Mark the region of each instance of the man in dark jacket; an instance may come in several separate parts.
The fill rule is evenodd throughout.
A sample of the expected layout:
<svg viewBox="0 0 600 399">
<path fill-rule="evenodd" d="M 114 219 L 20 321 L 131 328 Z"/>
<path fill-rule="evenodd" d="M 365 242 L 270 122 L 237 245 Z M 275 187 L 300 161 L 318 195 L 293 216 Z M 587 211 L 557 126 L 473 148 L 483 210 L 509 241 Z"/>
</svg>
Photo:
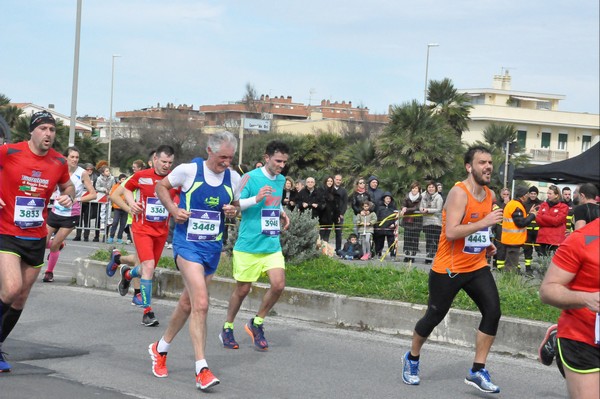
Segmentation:
<svg viewBox="0 0 600 399">
<path fill-rule="evenodd" d="M 338 201 L 338 207 L 340 215 L 338 221 L 334 223 L 335 232 L 336 252 L 342 249 L 342 232 L 344 221 L 344 216 L 347 210 L 348 204 L 348 194 L 346 190 L 342 185 L 343 180 L 341 174 L 334 175 L 334 190 L 336 197 Z"/>
<path fill-rule="evenodd" d="M 384 192 L 379 188 L 379 181 L 376 176 L 370 176 L 367 182 L 367 192 L 371 198 L 371 201 L 374 203 L 375 207 L 374 211 L 376 212 L 378 207 L 380 206 L 382 201 Z"/>
<path fill-rule="evenodd" d="M 319 218 L 320 213 L 325 207 L 325 202 L 322 190 L 316 186 L 316 180 L 312 177 L 308 177 L 306 180 L 306 186 L 298 193 L 297 202 L 297 207 L 300 212 L 310 210 L 312 218 Z"/>
</svg>

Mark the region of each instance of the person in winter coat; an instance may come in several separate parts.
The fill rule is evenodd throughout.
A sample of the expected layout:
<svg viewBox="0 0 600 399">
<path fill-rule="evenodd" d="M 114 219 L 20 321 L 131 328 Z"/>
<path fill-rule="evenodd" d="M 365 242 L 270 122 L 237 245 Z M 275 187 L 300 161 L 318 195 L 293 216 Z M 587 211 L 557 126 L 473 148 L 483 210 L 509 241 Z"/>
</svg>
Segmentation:
<svg viewBox="0 0 600 399">
<path fill-rule="evenodd" d="M 404 228 L 404 262 L 414 261 L 415 256 L 418 251 L 420 233 L 422 228 L 422 217 L 420 213 L 420 206 L 422 198 L 419 183 L 415 181 L 411 184 L 409 192 L 405 198 L 399 215 L 402 216 L 402 225 Z"/>
<path fill-rule="evenodd" d="M 348 260 L 359 259 L 363 256 L 361 245 L 358 241 L 357 234 L 351 233 L 348 238 L 342 249 L 337 253 L 340 258 Z"/>
<path fill-rule="evenodd" d="M 322 190 L 316 186 L 315 178 L 311 177 L 306 178 L 306 187 L 300 191 L 297 198 L 297 207 L 300 212 L 309 211 L 311 212 L 311 217 L 318 219 L 321 212 L 325 208 L 325 203 Z"/>
<path fill-rule="evenodd" d="M 376 212 L 377 218 L 377 223 L 374 229 L 375 254 L 380 257 L 384 248 L 386 239 L 387 239 L 388 247 L 391 259 L 394 259 L 396 255 L 396 246 L 394 245 L 396 229 L 398 220 L 398 212 L 394 203 L 391 193 L 385 192 L 382 198 L 382 204 L 378 207 Z"/>
<path fill-rule="evenodd" d="M 94 187 L 97 193 L 101 193 L 105 195 L 109 195 L 111 191 L 112 187 L 115 183 L 115 179 L 111 174 L 110 170 L 108 166 L 102 166 L 99 170 L 100 174 L 96 180 Z M 100 220 L 100 227 L 103 231 L 106 227 L 106 226 L 111 224 L 111 213 L 110 215 L 111 208 L 108 207 L 106 203 L 101 203 L 99 212 Z"/>
<path fill-rule="evenodd" d="M 321 211 L 319 216 L 320 234 L 321 240 L 328 242 L 334 223 L 338 223 L 340 218 L 339 201 L 334 185 L 334 180 L 333 176 L 329 176 L 324 180 L 323 191 L 324 207 Z"/>
<path fill-rule="evenodd" d="M 293 211 L 296 205 L 296 198 L 298 193 L 296 190 L 294 180 L 288 176 L 285 182 L 284 189 L 282 197 L 282 205 L 285 206 L 288 210 Z"/>
<path fill-rule="evenodd" d="M 551 256 L 565 239 L 567 217 L 569 212 L 569 206 L 562 201 L 560 190 L 554 185 L 550 185 L 547 191 L 547 200 L 541 204 L 537 215 L 536 220 L 539 229 L 536 243 L 540 245 L 540 254 L 543 256 Z"/>
<path fill-rule="evenodd" d="M 356 181 L 354 190 L 350 198 L 351 206 L 355 216 L 354 219 L 354 233 L 358 235 L 358 231 L 356 227 L 356 219 L 362 210 L 363 203 L 367 201 L 371 201 L 371 198 L 366 189 L 366 180 L 363 178 L 358 178 Z"/>
<path fill-rule="evenodd" d="M 367 201 L 363 203 L 363 208 L 361 212 L 357 215 L 357 219 L 356 225 L 361 239 L 363 254 L 360 260 L 367 260 L 371 258 L 371 240 L 375 225 L 377 221 L 377 217 L 375 212 L 373 212 L 373 205 L 371 201 Z"/>
<path fill-rule="evenodd" d="M 367 185 L 366 189 L 375 207 L 374 211 L 381 205 L 383 197 L 384 192 L 379 188 L 379 181 L 376 176 L 370 176 L 367 181 Z"/>
<path fill-rule="evenodd" d="M 442 226 L 442 215 L 443 199 L 437 190 L 435 182 L 431 181 L 427 185 L 425 193 L 422 195 L 422 199 L 420 205 L 420 210 L 423 215 L 423 229 L 425 233 L 426 243 L 426 258 L 425 263 L 430 265 L 436 253 Z"/>
</svg>

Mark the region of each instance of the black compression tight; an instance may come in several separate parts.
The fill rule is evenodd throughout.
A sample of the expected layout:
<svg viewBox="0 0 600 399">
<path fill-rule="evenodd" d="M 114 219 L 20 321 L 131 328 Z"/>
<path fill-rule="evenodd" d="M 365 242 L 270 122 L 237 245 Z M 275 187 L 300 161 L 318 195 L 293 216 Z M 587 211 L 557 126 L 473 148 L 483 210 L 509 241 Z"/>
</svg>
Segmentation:
<svg viewBox="0 0 600 399">
<path fill-rule="evenodd" d="M 430 270 L 429 279 L 429 294 L 428 307 L 424 317 L 419 320 L 414 329 L 421 337 L 428 337 L 436 326 L 442 321 L 448 312 L 455 297 L 462 288 L 476 304 L 482 315 L 482 319 L 478 329 L 483 333 L 492 336 L 496 335 L 501 314 L 499 297 L 497 288 L 489 267 L 485 267 L 473 272 L 456 274 L 451 278 L 447 273 L 441 274 Z"/>
</svg>

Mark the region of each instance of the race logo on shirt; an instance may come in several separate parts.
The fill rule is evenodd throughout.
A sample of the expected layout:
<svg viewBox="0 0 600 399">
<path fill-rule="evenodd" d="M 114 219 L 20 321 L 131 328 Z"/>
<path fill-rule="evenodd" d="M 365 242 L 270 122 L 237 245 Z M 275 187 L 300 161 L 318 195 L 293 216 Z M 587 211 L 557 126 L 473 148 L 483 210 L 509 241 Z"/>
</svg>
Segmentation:
<svg viewBox="0 0 600 399">
<path fill-rule="evenodd" d="M 204 202 L 208 206 L 214 208 L 218 206 L 220 202 L 220 201 L 219 197 L 207 197 Z"/>
</svg>

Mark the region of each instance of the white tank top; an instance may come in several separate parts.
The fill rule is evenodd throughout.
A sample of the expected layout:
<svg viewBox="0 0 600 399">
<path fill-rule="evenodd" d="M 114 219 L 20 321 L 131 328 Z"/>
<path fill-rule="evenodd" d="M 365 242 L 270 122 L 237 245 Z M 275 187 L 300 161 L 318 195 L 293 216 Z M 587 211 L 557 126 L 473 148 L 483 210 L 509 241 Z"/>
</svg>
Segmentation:
<svg viewBox="0 0 600 399">
<path fill-rule="evenodd" d="M 79 216 L 81 213 L 81 202 L 75 202 L 71 208 L 66 208 L 62 206 L 55 202 L 52 211 L 57 215 L 68 217 L 71 216 Z M 85 191 L 85 187 L 82 181 L 82 174 L 86 171 L 82 168 L 77 166 L 77 169 L 71 174 L 70 179 L 73 184 L 75 188 L 75 198 L 80 198 Z M 57 191 L 59 191 L 58 188 L 57 186 Z"/>
</svg>

